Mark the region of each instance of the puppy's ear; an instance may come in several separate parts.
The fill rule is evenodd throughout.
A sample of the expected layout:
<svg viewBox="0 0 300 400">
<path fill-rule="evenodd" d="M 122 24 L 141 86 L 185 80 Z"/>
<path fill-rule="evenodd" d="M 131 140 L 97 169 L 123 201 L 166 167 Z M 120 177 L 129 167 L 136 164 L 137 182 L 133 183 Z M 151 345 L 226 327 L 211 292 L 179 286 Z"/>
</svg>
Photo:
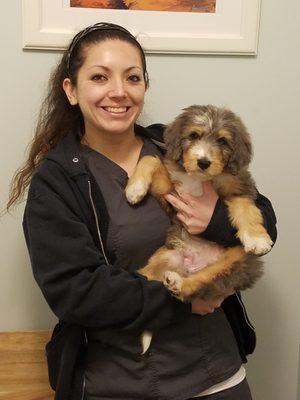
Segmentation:
<svg viewBox="0 0 300 400">
<path fill-rule="evenodd" d="M 239 117 L 235 116 L 234 120 L 231 123 L 230 130 L 233 134 L 233 151 L 228 163 L 227 167 L 230 173 L 235 175 L 243 168 L 249 165 L 252 158 L 252 146 L 250 136 L 245 126 Z"/>
<path fill-rule="evenodd" d="M 166 157 L 174 161 L 179 161 L 182 156 L 181 140 L 181 136 L 183 125 L 183 119 L 182 115 L 179 115 L 172 123 L 168 125 L 164 133 L 164 139 L 166 146 L 167 150 Z"/>
</svg>

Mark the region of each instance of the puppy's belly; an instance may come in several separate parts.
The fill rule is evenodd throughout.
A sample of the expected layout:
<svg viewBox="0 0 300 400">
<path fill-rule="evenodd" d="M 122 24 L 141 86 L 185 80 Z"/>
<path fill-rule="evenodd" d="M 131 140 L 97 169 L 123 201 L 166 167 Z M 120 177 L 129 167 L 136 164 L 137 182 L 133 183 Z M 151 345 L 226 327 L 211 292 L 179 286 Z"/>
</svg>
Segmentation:
<svg viewBox="0 0 300 400">
<path fill-rule="evenodd" d="M 172 265 L 172 269 L 180 274 L 185 276 L 190 275 L 197 272 L 218 260 L 225 248 L 214 243 L 201 238 L 195 238 L 184 242 L 181 248 L 174 251 L 171 257 L 170 261 L 170 265 Z"/>
</svg>

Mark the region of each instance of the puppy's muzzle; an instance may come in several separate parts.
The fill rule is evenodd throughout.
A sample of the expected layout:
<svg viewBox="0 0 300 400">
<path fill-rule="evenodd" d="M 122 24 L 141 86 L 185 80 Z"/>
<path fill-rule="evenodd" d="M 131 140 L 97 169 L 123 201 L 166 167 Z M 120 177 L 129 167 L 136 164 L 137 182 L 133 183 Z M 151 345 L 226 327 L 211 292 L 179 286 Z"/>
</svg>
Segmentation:
<svg viewBox="0 0 300 400">
<path fill-rule="evenodd" d="M 197 164 L 198 166 L 201 170 L 205 170 L 208 169 L 211 164 L 211 160 L 210 162 L 207 158 L 200 158 L 202 159 L 197 160 Z"/>
</svg>

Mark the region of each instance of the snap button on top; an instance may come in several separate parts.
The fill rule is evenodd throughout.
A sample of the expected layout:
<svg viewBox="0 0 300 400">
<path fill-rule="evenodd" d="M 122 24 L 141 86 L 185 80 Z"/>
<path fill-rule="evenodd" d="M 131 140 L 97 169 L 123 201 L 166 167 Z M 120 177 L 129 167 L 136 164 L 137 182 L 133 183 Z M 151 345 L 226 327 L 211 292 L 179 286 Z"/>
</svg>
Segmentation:
<svg viewBox="0 0 300 400">
<path fill-rule="evenodd" d="M 72 161 L 75 163 L 79 162 L 79 159 L 76 157 L 74 157 Z"/>
</svg>

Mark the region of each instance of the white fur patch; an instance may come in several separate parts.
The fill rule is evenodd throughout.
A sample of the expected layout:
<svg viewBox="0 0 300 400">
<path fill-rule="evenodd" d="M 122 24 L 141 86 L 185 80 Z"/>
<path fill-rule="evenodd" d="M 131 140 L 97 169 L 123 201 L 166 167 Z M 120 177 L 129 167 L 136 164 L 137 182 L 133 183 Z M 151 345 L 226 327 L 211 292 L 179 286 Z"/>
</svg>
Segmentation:
<svg viewBox="0 0 300 400">
<path fill-rule="evenodd" d="M 149 186 L 147 182 L 141 179 L 139 179 L 133 183 L 128 185 L 125 190 L 126 197 L 129 203 L 131 204 L 135 204 L 142 200 L 148 192 Z"/>
<path fill-rule="evenodd" d="M 257 255 L 262 255 L 268 253 L 271 249 L 273 243 L 271 239 L 269 237 L 253 236 L 250 235 L 246 232 L 240 236 L 240 239 L 244 246 L 245 251 L 248 253 L 253 253 Z"/>
<path fill-rule="evenodd" d="M 146 330 L 142 333 L 141 337 L 141 341 L 142 347 L 143 349 L 141 354 L 145 354 L 148 349 L 150 346 L 152 339 L 152 332 Z"/>
<path fill-rule="evenodd" d="M 201 141 L 201 142 L 194 145 L 189 149 L 189 153 L 192 157 L 196 157 L 198 159 L 204 158 L 208 158 L 208 160 L 210 156 L 209 147 L 207 143 Z"/>
<path fill-rule="evenodd" d="M 172 183 L 173 182 L 180 182 L 183 191 L 193 196 L 199 197 L 203 194 L 202 182 L 198 174 L 193 174 L 189 175 L 185 172 L 179 171 L 170 171 Z"/>
<path fill-rule="evenodd" d="M 212 121 L 210 117 L 206 114 L 201 114 L 203 115 L 196 115 L 194 118 L 194 123 L 200 125 L 204 126 L 208 126 L 211 130 L 212 128 Z"/>
</svg>

